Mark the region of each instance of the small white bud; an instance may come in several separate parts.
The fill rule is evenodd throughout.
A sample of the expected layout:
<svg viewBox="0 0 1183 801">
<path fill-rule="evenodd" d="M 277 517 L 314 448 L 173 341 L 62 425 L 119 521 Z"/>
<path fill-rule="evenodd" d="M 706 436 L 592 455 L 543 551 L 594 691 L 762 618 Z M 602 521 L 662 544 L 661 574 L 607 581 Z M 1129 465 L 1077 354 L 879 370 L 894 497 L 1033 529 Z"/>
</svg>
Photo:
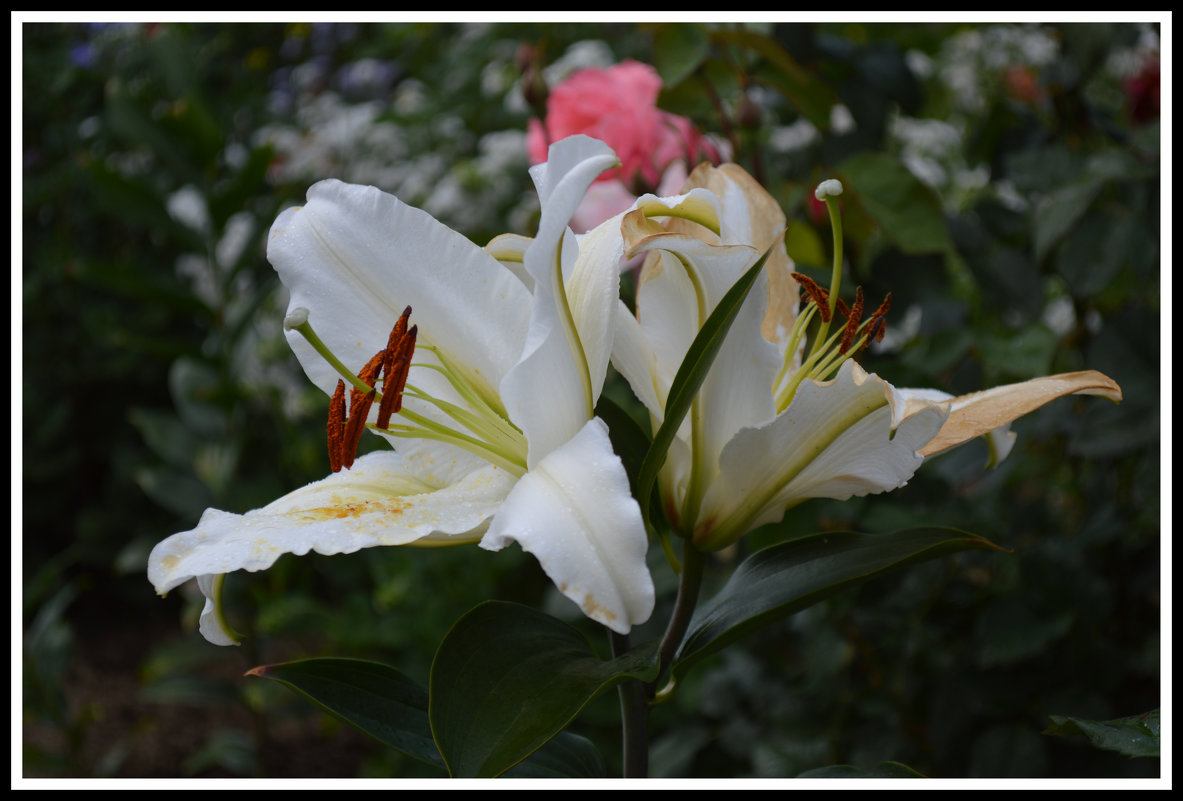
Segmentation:
<svg viewBox="0 0 1183 801">
<path fill-rule="evenodd" d="M 835 179 L 827 179 L 819 184 L 815 191 L 815 196 L 817 200 L 824 201 L 827 196 L 837 197 L 841 195 L 843 191 L 842 183 Z"/>
<path fill-rule="evenodd" d="M 308 309 L 304 307 L 295 307 L 289 311 L 284 320 L 284 326 L 286 330 L 293 330 L 303 325 L 307 322 L 310 313 Z"/>
</svg>

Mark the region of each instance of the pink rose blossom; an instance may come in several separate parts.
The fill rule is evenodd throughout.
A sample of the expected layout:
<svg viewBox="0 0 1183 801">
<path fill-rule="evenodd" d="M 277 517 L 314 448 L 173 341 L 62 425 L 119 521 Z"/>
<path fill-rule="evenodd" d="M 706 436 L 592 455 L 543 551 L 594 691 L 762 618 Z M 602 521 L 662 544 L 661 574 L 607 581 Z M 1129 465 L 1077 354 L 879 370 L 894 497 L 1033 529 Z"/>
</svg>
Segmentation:
<svg viewBox="0 0 1183 801">
<path fill-rule="evenodd" d="M 616 151 L 622 166 L 601 174 L 598 181 L 620 181 L 631 190 L 652 190 L 658 187 L 666 167 L 678 159 L 693 163 L 702 158 L 718 160 L 718 155 L 687 118 L 662 111 L 655 106 L 662 82 L 653 66 L 630 60 L 606 69 L 587 68 L 577 71 L 551 91 L 547 100 L 547 116 L 545 124 L 536 119 L 530 121 L 527 144 L 532 163 L 544 162 L 549 143 L 577 134 L 585 134 L 605 142 Z"/>
</svg>

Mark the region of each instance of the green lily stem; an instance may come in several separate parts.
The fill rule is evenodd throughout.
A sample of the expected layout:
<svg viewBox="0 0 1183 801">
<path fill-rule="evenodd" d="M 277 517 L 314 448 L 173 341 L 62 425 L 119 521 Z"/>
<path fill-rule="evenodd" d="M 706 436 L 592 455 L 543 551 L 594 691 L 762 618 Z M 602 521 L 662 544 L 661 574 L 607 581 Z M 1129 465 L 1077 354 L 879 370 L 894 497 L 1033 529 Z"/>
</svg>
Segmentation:
<svg viewBox="0 0 1183 801">
<path fill-rule="evenodd" d="M 623 682 L 618 688 L 622 720 L 622 757 L 624 778 L 646 778 L 648 770 L 648 746 L 647 737 L 649 705 L 655 694 L 656 685 L 668 669 L 690 623 L 698 598 L 706 556 L 687 539 L 683 554 L 678 593 L 674 609 L 659 649 L 659 671 L 654 681 L 646 683 L 633 680 Z M 629 636 L 610 632 L 610 640 L 613 656 L 618 657 L 629 650 Z"/>
<path fill-rule="evenodd" d="M 680 644 L 689 626 L 698 599 L 705 562 L 705 554 L 694 546 L 691 540 L 687 538 L 683 552 L 682 569 L 675 606 L 659 649 L 659 669 L 656 680 L 649 685 L 649 696 L 654 696 L 657 683 L 667 671 Z"/>
<path fill-rule="evenodd" d="M 622 748 L 623 778 L 646 778 L 648 769 L 647 731 L 648 709 L 644 684 L 637 680 L 628 680 L 618 685 L 622 724 Z M 630 648 L 629 636 L 610 632 L 610 639 L 613 657 L 618 657 L 628 652 Z"/>
</svg>

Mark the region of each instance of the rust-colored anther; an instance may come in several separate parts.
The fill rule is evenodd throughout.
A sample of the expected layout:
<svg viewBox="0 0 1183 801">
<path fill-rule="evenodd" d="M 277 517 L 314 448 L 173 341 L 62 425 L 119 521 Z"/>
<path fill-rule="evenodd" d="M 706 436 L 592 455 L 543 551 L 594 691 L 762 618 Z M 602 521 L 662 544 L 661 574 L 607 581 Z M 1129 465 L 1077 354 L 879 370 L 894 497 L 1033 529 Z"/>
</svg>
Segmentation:
<svg viewBox="0 0 1183 801">
<path fill-rule="evenodd" d="M 858 331 L 864 304 L 862 289 L 859 286 L 856 291 L 856 296 L 848 318 L 847 322 L 839 348 L 839 353 L 844 354 L 848 351 L 854 341 Z"/>
<path fill-rule="evenodd" d="M 811 300 L 817 307 L 823 323 L 828 323 L 831 318 L 827 291 L 823 289 L 812 279 L 805 275 L 794 272 L 792 276 L 809 296 Z"/>
<path fill-rule="evenodd" d="M 345 428 L 343 449 L 341 456 L 344 468 L 350 468 L 356 457 L 356 453 L 370 408 L 376 396 L 375 386 L 385 358 L 385 349 L 373 356 L 359 372 L 358 377 L 363 383 L 372 388 L 367 392 L 355 387 L 350 391 L 349 413 Z"/>
<path fill-rule="evenodd" d="M 885 334 L 886 327 L 885 318 L 879 318 L 876 328 L 873 334 L 873 337 L 876 342 L 882 342 Z"/>
<path fill-rule="evenodd" d="M 408 306 L 396 323 L 388 339 L 387 347 L 372 356 L 356 376 L 369 391 L 355 387 L 351 388 L 347 417 L 345 405 L 345 384 L 340 379 L 330 404 L 328 424 L 328 448 L 331 468 L 333 472 L 352 467 L 371 407 L 376 398 L 379 378 L 385 376 L 385 391 L 379 409 L 378 426 L 386 428 L 391 415 L 400 411 L 402 393 L 409 370 L 418 327 L 407 330 L 407 323 L 412 309 Z"/>
<path fill-rule="evenodd" d="M 365 428 L 365 423 L 371 406 L 376 396 L 376 390 L 372 389 L 367 393 L 363 394 L 357 390 L 352 390 L 355 399 L 351 400 L 350 413 L 345 427 L 342 457 L 342 463 L 345 468 L 351 468 L 355 459 L 361 436 Z"/>
<path fill-rule="evenodd" d="M 891 304 L 891 293 L 889 292 L 885 297 L 881 304 L 872 315 L 868 322 L 866 344 L 869 344 L 872 339 L 880 343 L 884 336 L 886 326 L 885 319 Z"/>
<path fill-rule="evenodd" d="M 411 307 L 407 306 L 402 314 L 396 322 L 388 338 L 382 370 L 382 376 L 389 378 L 392 372 L 394 360 L 397 356 L 400 343 L 406 333 L 407 325 L 411 311 Z"/>
<path fill-rule="evenodd" d="M 372 356 L 358 373 L 358 378 L 371 389 L 374 389 L 386 358 L 386 351 L 383 350 Z M 351 408 L 357 397 L 366 394 L 366 392 L 355 388 L 351 392 Z"/>
<path fill-rule="evenodd" d="M 392 415 L 401 411 L 403 392 L 409 372 L 417 335 L 417 326 L 413 326 L 408 330 L 406 326 L 411 310 L 408 306 L 392 332 L 387 349 L 387 360 L 383 370 L 384 379 L 382 400 L 380 404 L 376 423 L 378 428 L 387 428 Z"/>
<path fill-rule="evenodd" d="M 345 422 L 345 385 L 343 381 L 338 380 L 336 389 L 330 401 L 327 425 L 327 446 L 331 469 L 334 473 L 342 470 L 342 452 L 344 444 Z"/>
</svg>

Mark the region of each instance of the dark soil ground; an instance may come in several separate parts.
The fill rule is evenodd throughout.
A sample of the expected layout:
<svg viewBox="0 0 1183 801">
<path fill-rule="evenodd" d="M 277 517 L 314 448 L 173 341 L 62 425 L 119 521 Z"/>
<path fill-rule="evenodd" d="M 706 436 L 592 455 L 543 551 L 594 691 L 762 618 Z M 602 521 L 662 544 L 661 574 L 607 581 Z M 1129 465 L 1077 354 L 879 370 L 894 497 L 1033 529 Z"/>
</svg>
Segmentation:
<svg viewBox="0 0 1183 801">
<path fill-rule="evenodd" d="M 133 623 L 97 631 L 78 627 L 74 655 L 62 689 L 68 711 L 66 720 L 78 722 L 73 732 L 40 716 L 24 714 L 24 778 L 356 778 L 364 760 L 382 748 L 365 734 L 337 722 L 302 700 L 286 704 L 289 713 L 280 715 L 256 714 L 244 702 L 179 704 L 153 701 L 138 673 L 149 651 L 167 638 L 179 636 L 174 622 Z M 196 680 L 233 689 L 253 679 L 242 677 L 248 666 L 239 648 L 225 648 L 201 668 Z M 243 745 L 224 759 L 194 760 L 216 732 L 232 732 L 231 740 Z"/>
</svg>

